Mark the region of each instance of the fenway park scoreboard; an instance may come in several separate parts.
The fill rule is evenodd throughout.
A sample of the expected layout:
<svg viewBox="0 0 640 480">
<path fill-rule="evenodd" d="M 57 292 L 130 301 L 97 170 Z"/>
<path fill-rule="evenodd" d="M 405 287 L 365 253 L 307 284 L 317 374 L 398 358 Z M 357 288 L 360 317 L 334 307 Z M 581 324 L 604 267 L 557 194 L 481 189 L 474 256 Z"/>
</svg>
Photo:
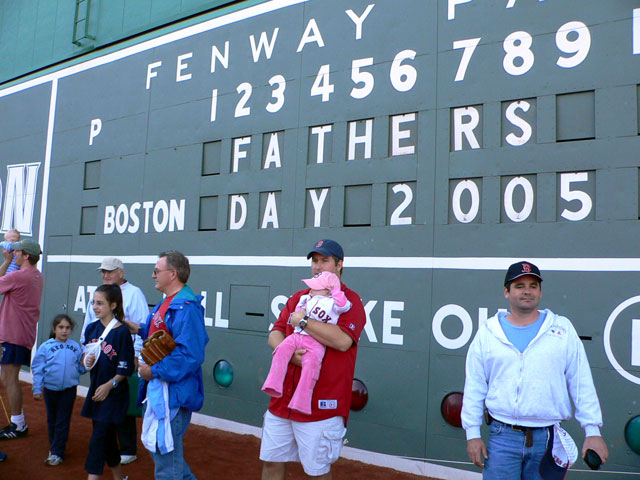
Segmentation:
<svg viewBox="0 0 640 480">
<path fill-rule="evenodd" d="M 161 299 L 149 277 L 158 251 L 174 248 L 187 253 L 193 265 L 190 285 L 205 296 L 209 342 L 205 367 L 205 415 L 258 428 L 268 399 L 259 389 L 269 369 L 268 332 L 287 298 L 310 272 L 304 256 L 317 238 L 335 238 L 346 250 L 344 281 L 362 296 L 368 320 L 360 341 L 356 377 L 367 388 L 367 403 L 350 417 L 348 437 L 352 447 L 468 470 L 463 430 L 455 427 L 443 400 L 464 387 L 464 357 L 478 325 L 506 305 L 501 287 L 505 270 L 514 260 L 529 259 L 540 267 L 545 277 L 542 304 L 570 318 L 584 342 L 604 412 L 604 434 L 612 453 L 608 470 L 640 473 L 640 394 L 639 185 L 640 6 L 628 0 L 380 0 L 272 0 L 216 11 L 166 31 L 148 34 L 0 89 L 0 160 L 4 165 L 1 231 L 14 227 L 44 243 L 45 294 L 39 341 L 47 337 L 50 318 L 65 308 L 80 322 L 99 279 L 94 269 L 104 255 L 123 258 L 129 280 L 142 288 L 153 305 Z M 574 420 L 566 427 L 581 443 L 582 431 Z M 459 479 L 460 471 L 424 470 Z"/>
</svg>

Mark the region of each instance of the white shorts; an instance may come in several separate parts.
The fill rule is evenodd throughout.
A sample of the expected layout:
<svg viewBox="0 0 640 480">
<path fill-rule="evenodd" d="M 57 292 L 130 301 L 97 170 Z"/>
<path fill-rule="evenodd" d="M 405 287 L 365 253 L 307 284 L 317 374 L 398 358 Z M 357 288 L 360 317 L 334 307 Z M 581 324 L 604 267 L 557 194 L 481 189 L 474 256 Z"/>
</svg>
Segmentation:
<svg viewBox="0 0 640 480">
<path fill-rule="evenodd" d="M 338 416 L 323 420 L 311 422 L 298 422 L 276 416 L 267 411 L 264 417 L 260 455 L 260 460 L 270 462 L 301 462 L 305 473 L 310 476 L 320 476 L 329 472 L 332 464 L 337 460 L 340 454 L 346 430 L 343 417 Z"/>
</svg>

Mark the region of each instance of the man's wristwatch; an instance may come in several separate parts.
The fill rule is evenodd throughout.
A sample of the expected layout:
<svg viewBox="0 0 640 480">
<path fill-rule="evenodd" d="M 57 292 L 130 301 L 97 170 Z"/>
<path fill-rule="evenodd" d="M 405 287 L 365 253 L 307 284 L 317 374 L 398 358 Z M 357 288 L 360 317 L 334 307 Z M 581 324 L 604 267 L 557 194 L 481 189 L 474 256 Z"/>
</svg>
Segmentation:
<svg viewBox="0 0 640 480">
<path fill-rule="evenodd" d="M 308 323 L 309 317 L 306 315 L 300 320 L 299 325 L 300 329 L 303 330 L 304 330 Z"/>
<path fill-rule="evenodd" d="M 113 386 L 113 388 L 116 388 L 118 386 L 118 382 L 113 378 L 110 379 L 110 380 Z"/>
</svg>

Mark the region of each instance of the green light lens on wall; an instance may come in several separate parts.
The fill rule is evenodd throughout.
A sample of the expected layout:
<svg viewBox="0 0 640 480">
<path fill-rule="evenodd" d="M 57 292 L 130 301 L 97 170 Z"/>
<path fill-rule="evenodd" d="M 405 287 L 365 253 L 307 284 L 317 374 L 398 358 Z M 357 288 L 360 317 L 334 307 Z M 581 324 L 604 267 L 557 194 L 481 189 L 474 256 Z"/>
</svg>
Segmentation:
<svg viewBox="0 0 640 480">
<path fill-rule="evenodd" d="M 214 366 L 213 373 L 214 379 L 217 384 L 222 388 L 226 388 L 230 386 L 233 380 L 233 369 L 230 363 L 225 360 L 219 360 Z"/>
<path fill-rule="evenodd" d="M 640 454 L 640 416 L 636 416 L 628 421 L 625 427 L 624 434 L 626 443 L 627 443 L 631 450 L 635 452 L 636 454 Z"/>
</svg>

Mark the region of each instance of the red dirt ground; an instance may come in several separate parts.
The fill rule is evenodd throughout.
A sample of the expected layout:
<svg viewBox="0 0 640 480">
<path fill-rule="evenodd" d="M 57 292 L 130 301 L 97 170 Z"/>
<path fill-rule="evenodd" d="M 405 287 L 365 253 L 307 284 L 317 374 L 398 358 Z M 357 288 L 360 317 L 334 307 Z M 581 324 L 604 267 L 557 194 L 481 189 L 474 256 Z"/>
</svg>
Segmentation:
<svg viewBox="0 0 640 480">
<path fill-rule="evenodd" d="M 54 467 L 44 465 L 48 452 L 48 439 L 46 427 L 46 413 L 43 401 L 34 401 L 30 384 L 22 383 L 25 415 L 29 426 L 28 437 L 7 441 L 0 441 L 0 449 L 8 454 L 7 460 L 0 464 L 0 478 L 31 480 L 77 479 L 86 477 L 84 466 L 92 427 L 89 419 L 81 417 L 80 413 L 84 398 L 77 397 L 64 464 Z M 261 463 L 258 458 L 260 440 L 250 435 L 238 435 L 191 424 L 184 440 L 187 460 L 194 474 L 201 480 L 250 480 L 260 479 Z M 355 480 L 429 480 L 428 478 L 339 458 L 333 468 L 333 478 Z M 123 467 L 124 474 L 132 480 L 153 479 L 153 460 L 138 439 L 138 461 Z M 289 464 L 287 479 L 298 479 L 305 478 L 299 465 Z M 0 423 L 3 427 L 6 422 L 4 411 L 0 410 Z M 106 466 L 103 478 L 108 479 L 113 477 Z M 138 431 L 141 432 L 141 419 L 138 419 Z M 6 405 L 6 393 L 2 391 L 2 397 Z"/>
</svg>

